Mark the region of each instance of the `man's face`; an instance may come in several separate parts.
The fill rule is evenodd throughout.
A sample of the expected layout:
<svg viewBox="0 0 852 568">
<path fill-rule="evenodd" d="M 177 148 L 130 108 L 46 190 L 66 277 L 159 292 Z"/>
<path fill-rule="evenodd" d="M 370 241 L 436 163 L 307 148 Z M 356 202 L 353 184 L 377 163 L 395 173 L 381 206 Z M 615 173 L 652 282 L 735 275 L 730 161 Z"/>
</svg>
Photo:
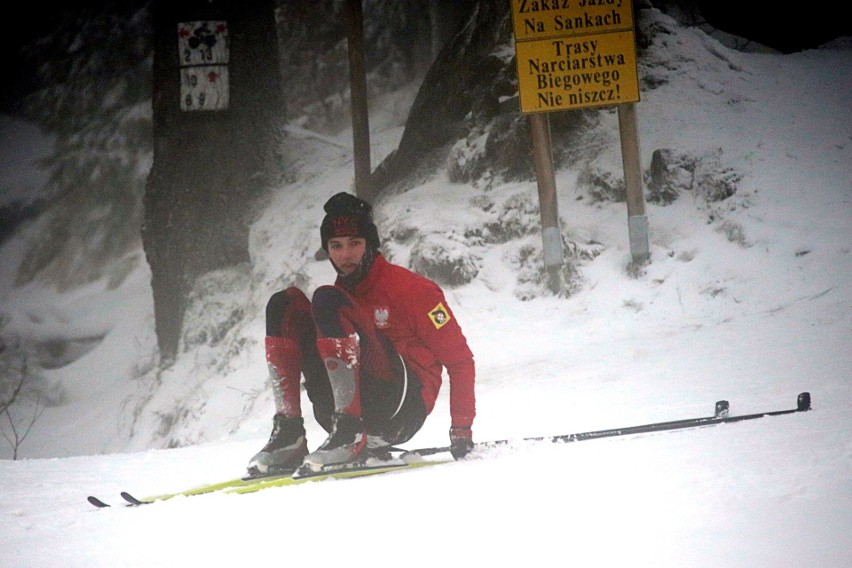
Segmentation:
<svg viewBox="0 0 852 568">
<path fill-rule="evenodd" d="M 366 238 L 360 237 L 346 236 L 348 237 L 337 237 L 329 239 L 328 244 L 328 253 L 331 260 L 338 269 L 345 275 L 351 274 L 359 265 L 366 251 Z"/>
</svg>

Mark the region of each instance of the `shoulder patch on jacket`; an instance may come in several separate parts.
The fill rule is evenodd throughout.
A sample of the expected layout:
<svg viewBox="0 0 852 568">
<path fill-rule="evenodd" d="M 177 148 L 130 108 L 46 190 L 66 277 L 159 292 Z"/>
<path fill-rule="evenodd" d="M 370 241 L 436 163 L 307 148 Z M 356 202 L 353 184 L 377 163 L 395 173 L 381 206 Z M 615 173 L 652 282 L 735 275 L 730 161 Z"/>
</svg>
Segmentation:
<svg viewBox="0 0 852 568">
<path fill-rule="evenodd" d="M 435 307 L 428 312 L 428 316 L 436 328 L 439 329 L 448 323 L 451 319 L 449 313 L 440 301 Z"/>
</svg>

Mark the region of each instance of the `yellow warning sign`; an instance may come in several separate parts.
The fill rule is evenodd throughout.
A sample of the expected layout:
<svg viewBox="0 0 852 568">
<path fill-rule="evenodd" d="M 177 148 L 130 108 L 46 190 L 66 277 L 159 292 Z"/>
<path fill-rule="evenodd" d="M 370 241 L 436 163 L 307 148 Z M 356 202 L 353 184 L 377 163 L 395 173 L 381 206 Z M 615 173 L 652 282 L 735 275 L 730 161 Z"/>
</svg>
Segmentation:
<svg viewBox="0 0 852 568">
<path fill-rule="evenodd" d="M 521 111 L 526 113 L 543 112 L 598 106 L 615 105 L 640 101 L 639 91 L 632 0 L 511 0 L 512 6 Z"/>
<path fill-rule="evenodd" d="M 614 105 L 639 101 L 639 93 L 633 32 L 615 32 L 590 36 L 518 42 L 516 46 L 519 88 L 522 112 L 544 112 L 594 106 Z"/>
<path fill-rule="evenodd" d="M 513 17 L 514 34 L 516 41 L 521 41 L 551 37 L 564 37 L 634 29 L 634 22 L 632 6 L 632 0 L 511 0 Z"/>
</svg>

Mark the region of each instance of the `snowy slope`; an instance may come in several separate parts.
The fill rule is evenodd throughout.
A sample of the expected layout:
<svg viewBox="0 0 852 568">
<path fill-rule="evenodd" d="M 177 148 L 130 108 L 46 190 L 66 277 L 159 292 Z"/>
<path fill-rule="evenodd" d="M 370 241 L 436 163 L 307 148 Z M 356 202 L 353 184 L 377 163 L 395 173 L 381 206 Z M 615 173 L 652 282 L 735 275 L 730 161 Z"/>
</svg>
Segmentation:
<svg viewBox="0 0 852 568">
<path fill-rule="evenodd" d="M 671 39 L 678 48 L 653 52 L 668 83 L 645 94 L 638 106 L 643 166 L 657 147 L 713 156 L 744 175 L 736 196 L 711 204 L 687 192 L 670 206 L 648 205 L 653 260 L 639 276 L 630 276 L 625 205 L 579 200 L 575 170 L 560 171 L 557 178 L 563 232 L 576 242 L 595 242 L 598 256 L 579 265 L 584 285 L 573 297 L 519 300 L 515 263 L 520 245 L 539 246 L 535 236 L 481 250 L 481 273 L 473 283 L 447 292 L 478 361 L 476 439 L 558 434 L 711 414 L 716 400 L 729 399 L 733 414 L 792 408 L 799 391 L 812 392 L 812 412 L 695 430 L 558 445 L 526 445 L 488 453 L 466 462 L 375 478 L 301 485 L 253 494 L 181 498 L 138 509 L 93 510 L 84 500 L 91 493 L 116 502 L 121 489 L 150 496 L 237 476 L 268 435 L 272 408 L 264 381 L 261 310 L 270 292 L 291 281 L 310 288 L 333 278 L 328 264 L 313 261 L 323 201 L 352 182 L 347 132 L 332 145 L 318 138 L 292 138 L 299 178 L 281 189 L 252 229 L 252 269 L 212 275 L 205 311 L 199 310 L 192 332 L 211 331 L 238 305 L 244 316 L 216 345 L 198 340 L 166 373 L 153 370 L 150 302 L 144 263 L 116 290 L 100 284 L 62 296 L 40 288 L 14 289 L 10 281 L 18 244 L 4 244 L 1 294 L 10 329 L 31 337 L 104 337 L 86 356 L 50 372 L 57 398 L 19 449 L 23 460 L 0 460 L 0 567 L 262 565 L 546 565 L 689 567 L 842 567 L 852 558 L 852 435 L 852 283 L 852 48 L 845 46 L 791 55 L 745 54 L 726 49 L 697 31 L 682 30 Z M 380 228 L 416 226 L 440 235 L 482 223 L 487 219 L 473 204 L 481 189 L 450 184 L 441 175 L 380 204 Z M 400 118 L 385 100 L 372 106 L 376 161 L 398 141 Z M 445 444 L 449 420 L 445 389 L 435 411 L 410 446 Z M 596 159 L 603 169 L 620 168 L 616 114 L 609 114 L 596 133 L 608 148 Z M 520 194 L 536 200 L 534 182 L 494 186 L 489 197 L 498 204 Z M 408 252 L 402 243 L 387 241 L 388 254 L 403 263 Z M 323 440 L 318 427 L 310 422 L 311 446 Z"/>
</svg>

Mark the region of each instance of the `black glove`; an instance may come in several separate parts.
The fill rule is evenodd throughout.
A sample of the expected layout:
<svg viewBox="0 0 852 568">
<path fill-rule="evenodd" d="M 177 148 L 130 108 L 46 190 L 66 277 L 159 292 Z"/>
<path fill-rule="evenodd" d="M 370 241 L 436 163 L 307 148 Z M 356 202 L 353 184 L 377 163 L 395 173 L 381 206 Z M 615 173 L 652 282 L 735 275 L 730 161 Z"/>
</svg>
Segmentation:
<svg viewBox="0 0 852 568">
<path fill-rule="evenodd" d="M 474 448 L 474 443 L 472 439 L 472 431 L 470 427 L 451 427 L 449 434 L 450 440 L 450 452 L 455 460 L 460 460 L 465 458 Z"/>
</svg>

